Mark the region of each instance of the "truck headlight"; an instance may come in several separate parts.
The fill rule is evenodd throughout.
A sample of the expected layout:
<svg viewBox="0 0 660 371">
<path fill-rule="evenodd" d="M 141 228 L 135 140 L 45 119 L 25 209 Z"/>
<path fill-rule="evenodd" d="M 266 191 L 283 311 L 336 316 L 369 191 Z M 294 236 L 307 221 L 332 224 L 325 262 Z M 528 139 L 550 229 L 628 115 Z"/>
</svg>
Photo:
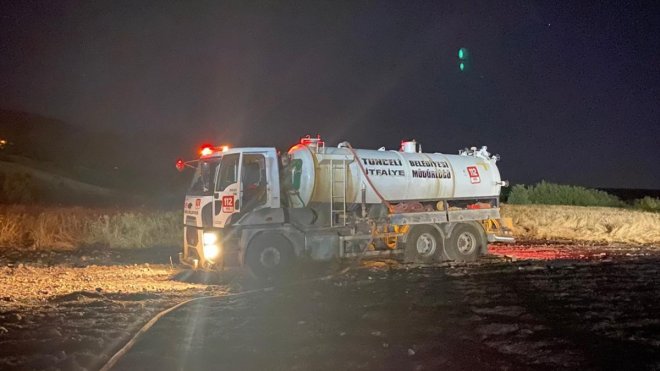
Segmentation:
<svg viewBox="0 0 660 371">
<path fill-rule="evenodd" d="M 220 247 L 216 244 L 205 244 L 203 247 L 203 251 L 205 260 L 212 261 L 220 255 Z"/>
<path fill-rule="evenodd" d="M 206 245 L 212 245 L 216 243 L 218 239 L 218 235 L 216 233 L 210 232 L 204 232 L 203 237 L 203 244 Z"/>
<path fill-rule="evenodd" d="M 203 252 L 205 260 L 212 261 L 217 258 L 220 254 L 221 250 L 218 241 L 218 235 L 213 232 L 205 232 L 203 235 Z"/>
</svg>

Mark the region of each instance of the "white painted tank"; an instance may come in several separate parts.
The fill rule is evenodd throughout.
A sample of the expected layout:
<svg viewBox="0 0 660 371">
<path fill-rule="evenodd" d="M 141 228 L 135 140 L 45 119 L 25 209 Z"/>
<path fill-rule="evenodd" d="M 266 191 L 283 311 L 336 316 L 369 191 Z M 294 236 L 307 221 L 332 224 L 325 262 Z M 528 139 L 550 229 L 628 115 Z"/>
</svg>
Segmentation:
<svg viewBox="0 0 660 371">
<path fill-rule="evenodd" d="M 415 142 L 402 142 L 401 151 L 387 150 L 379 150 L 349 149 L 347 143 L 343 143 L 336 147 L 325 147 L 320 139 L 304 138 L 301 143 L 291 148 L 288 152 L 292 161 L 296 162 L 299 168 L 300 180 L 292 182 L 297 185 L 300 198 L 293 198 L 294 203 L 331 202 L 332 196 L 338 197 L 342 195 L 344 174 L 342 169 L 345 169 L 346 195 L 346 203 L 361 203 L 361 188 L 366 190 L 366 203 L 381 203 L 380 199 L 373 188 L 379 192 L 385 200 L 392 202 L 411 201 L 426 201 L 461 198 L 482 198 L 499 196 L 502 183 L 496 163 L 498 156 L 490 156 L 484 147 L 479 150 L 475 148 L 463 151 L 456 155 L 449 155 L 438 153 L 420 153 Z M 365 177 L 365 172 L 373 185 L 372 187 Z M 335 187 L 331 193 L 332 183 Z M 342 162 L 347 164 L 342 168 Z"/>
</svg>

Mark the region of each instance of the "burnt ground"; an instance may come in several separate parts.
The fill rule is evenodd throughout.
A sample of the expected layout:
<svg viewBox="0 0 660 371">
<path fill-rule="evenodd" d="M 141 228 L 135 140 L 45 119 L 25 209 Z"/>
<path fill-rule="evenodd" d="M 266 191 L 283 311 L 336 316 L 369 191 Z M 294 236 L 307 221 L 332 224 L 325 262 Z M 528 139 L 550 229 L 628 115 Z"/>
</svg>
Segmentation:
<svg viewBox="0 0 660 371">
<path fill-rule="evenodd" d="M 278 288 L 272 291 L 234 298 L 210 299 L 192 304 L 164 318 L 116 365 L 116 369 L 228 369 L 232 370 L 261 369 L 415 369 L 634 369 L 660 369 L 660 306 L 659 301 L 660 255 L 623 249 L 571 248 L 577 255 L 568 259 L 548 259 L 548 251 L 563 250 L 557 245 L 518 247 L 523 252 L 539 250 L 544 260 L 522 260 L 488 258 L 476 265 L 408 266 L 381 264 L 352 271 L 338 278 Z"/>
<path fill-rule="evenodd" d="M 368 262 L 332 279 L 277 286 L 272 290 L 198 301 L 164 316 L 113 369 L 231 369 L 431 369 L 660 369 L 660 253 L 657 248 L 537 243 L 491 246 L 493 254 L 474 264 L 442 264 L 435 266 L 400 265 L 393 262 Z M 0 301 L 0 369 L 98 369 L 156 312 L 189 298 L 243 291 L 251 287 L 240 274 L 220 278 L 225 281 L 200 281 L 198 276 L 171 269 L 167 253 L 148 254 L 124 252 L 94 255 L 93 250 L 71 259 L 67 254 L 24 263 L 6 260 L 0 274 L 2 288 L 28 290 Z M 61 277 L 68 277 L 60 287 L 52 284 Z"/>
<path fill-rule="evenodd" d="M 110 250 L 94 247 L 89 247 L 71 251 L 51 251 L 0 248 L 0 369 L 40 369 L 64 370 L 97 369 L 147 321 L 158 312 L 170 306 L 194 297 L 218 294 L 241 288 L 233 282 L 209 285 L 202 280 L 184 280 L 174 279 L 181 273 L 178 268 L 170 264 L 170 256 L 178 252 L 174 249 Z"/>
</svg>

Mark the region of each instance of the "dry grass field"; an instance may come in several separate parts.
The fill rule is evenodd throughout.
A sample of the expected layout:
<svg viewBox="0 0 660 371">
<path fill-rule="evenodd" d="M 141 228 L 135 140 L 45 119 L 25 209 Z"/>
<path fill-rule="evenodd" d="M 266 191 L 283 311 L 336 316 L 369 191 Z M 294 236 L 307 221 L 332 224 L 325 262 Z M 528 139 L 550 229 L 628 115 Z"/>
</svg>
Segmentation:
<svg viewBox="0 0 660 371">
<path fill-rule="evenodd" d="M 0 210 L 0 248 L 73 249 L 82 246 L 94 245 L 115 248 L 137 248 L 179 245 L 182 239 L 181 216 L 178 212 L 135 210 L 109 210 L 74 207 L 2 206 Z M 502 205 L 502 215 L 513 219 L 515 236 L 520 239 L 536 239 L 585 241 L 609 243 L 660 245 L 660 213 L 646 212 L 620 208 L 540 205 Z"/>
<path fill-rule="evenodd" d="M 42 248 L 73 249 L 80 246 L 97 245 L 115 248 L 138 248 L 160 246 L 171 246 L 179 244 L 182 239 L 181 217 L 180 213 L 174 212 L 105 210 L 76 207 L 1 206 L 0 211 L 0 248 Z"/>
<path fill-rule="evenodd" d="M 524 239 L 534 239 L 565 240 L 631 244 L 660 245 L 660 213 L 647 212 L 620 208 L 547 205 L 502 205 L 502 216 L 513 218 L 514 233 L 517 238 Z"/>
</svg>

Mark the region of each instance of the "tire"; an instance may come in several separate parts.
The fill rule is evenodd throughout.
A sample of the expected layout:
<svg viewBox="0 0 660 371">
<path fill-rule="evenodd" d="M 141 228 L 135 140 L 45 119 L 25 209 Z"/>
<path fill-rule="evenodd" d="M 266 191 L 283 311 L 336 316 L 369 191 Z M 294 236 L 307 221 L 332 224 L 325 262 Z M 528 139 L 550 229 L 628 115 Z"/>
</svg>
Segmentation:
<svg viewBox="0 0 660 371">
<path fill-rule="evenodd" d="M 468 262 L 476 261 L 486 249 L 486 240 L 485 235 L 481 227 L 471 223 L 459 223 L 452 231 L 450 236 L 444 245 L 445 256 L 450 260 Z"/>
<path fill-rule="evenodd" d="M 410 263 L 431 263 L 435 261 L 437 255 L 442 253 L 442 240 L 438 232 L 435 228 L 428 226 L 417 226 L 412 229 L 407 238 L 404 251 L 404 261 Z"/>
<path fill-rule="evenodd" d="M 281 278 L 289 273 L 294 261 L 294 251 L 291 242 L 281 234 L 276 232 L 266 232 L 255 236 L 250 242 L 246 254 L 246 264 L 251 274 L 257 279 L 264 280 Z"/>
</svg>

